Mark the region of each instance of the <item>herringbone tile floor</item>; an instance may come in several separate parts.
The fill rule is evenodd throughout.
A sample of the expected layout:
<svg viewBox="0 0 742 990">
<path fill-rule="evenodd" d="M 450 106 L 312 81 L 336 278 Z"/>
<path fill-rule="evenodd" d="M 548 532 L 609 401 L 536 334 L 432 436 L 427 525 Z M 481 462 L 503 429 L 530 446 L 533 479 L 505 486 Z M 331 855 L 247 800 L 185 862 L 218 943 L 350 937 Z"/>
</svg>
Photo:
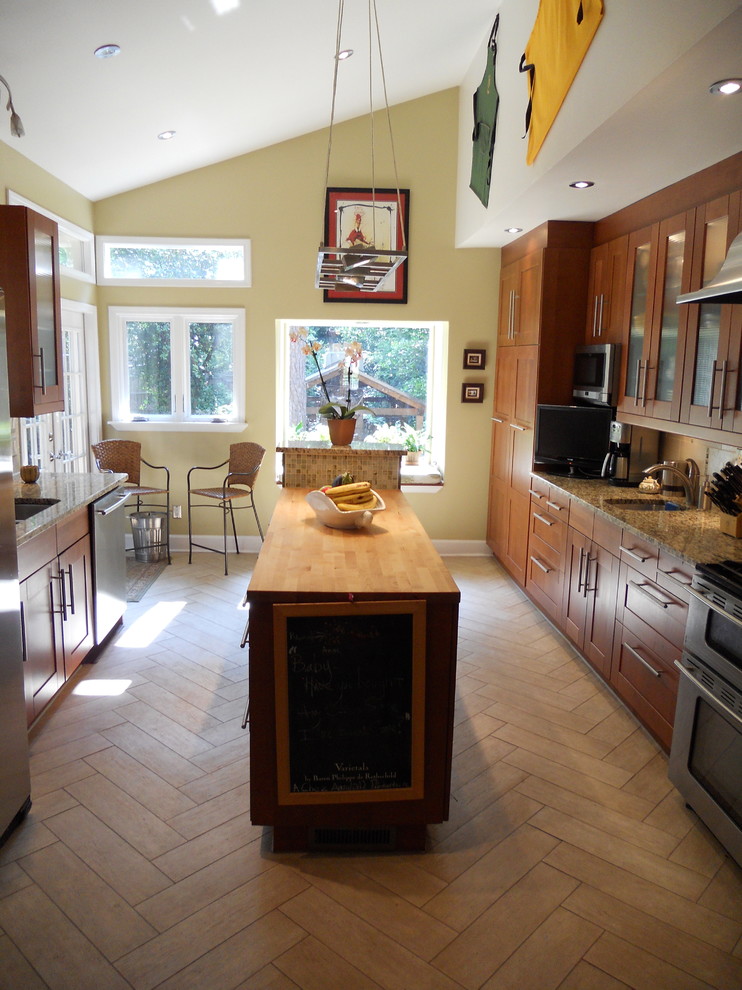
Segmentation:
<svg viewBox="0 0 742 990">
<path fill-rule="evenodd" d="M 69 990 L 290 990 L 475 990 L 586 990 L 630 987 L 663 990 L 742 987 L 742 873 L 688 810 L 667 780 L 665 757 L 490 558 L 449 558 L 447 562 L 462 591 L 451 820 L 430 829 L 430 850 L 419 854 L 272 854 L 268 835 L 250 823 L 248 809 L 248 734 L 240 729 L 245 699 L 246 657 L 238 645 L 245 617 L 239 606 L 254 556 L 231 557 L 226 580 L 218 556 L 200 553 L 190 567 L 180 554 L 140 603 L 130 606 L 122 632 L 33 738 L 33 807 L 29 818 L 0 852 L 0 988 Z"/>
</svg>

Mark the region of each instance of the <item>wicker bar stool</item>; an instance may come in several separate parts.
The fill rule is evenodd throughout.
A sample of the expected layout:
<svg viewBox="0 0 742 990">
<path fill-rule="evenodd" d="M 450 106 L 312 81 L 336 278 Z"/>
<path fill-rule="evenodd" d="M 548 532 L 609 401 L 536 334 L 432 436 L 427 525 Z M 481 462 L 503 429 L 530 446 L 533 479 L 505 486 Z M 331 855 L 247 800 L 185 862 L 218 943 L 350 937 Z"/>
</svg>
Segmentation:
<svg viewBox="0 0 742 990">
<path fill-rule="evenodd" d="M 170 475 L 168 467 L 152 464 L 141 457 L 141 444 L 135 441 L 111 439 L 102 441 L 91 445 L 97 467 L 103 473 L 126 473 L 129 477 L 123 488 L 137 498 L 135 511 L 139 511 L 143 508 L 162 508 L 161 500 L 152 504 L 150 496 L 164 496 L 166 521 L 165 529 L 168 563 L 171 563 L 169 534 L 170 494 Z M 165 472 L 165 487 L 153 487 L 141 484 L 141 464 L 153 470 Z"/>
<path fill-rule="evenodd" d="M 187 473 L 188 502 L 189 560 L 191 564 L 193 546 L 224 554 L 226 576 L 228 572 L 227 537 L 227 516 L 231 521 L 236 553 L 239 549 L 234 514 L 234 508 L 252 508 L 261 540 L 263 540 L 263 532 L 254 500 L 254 487 L 266 449 L 254 442 L 243 442 L 230 445 L 229 459 L 213 466 L 194 466 Z M 221 508 L 223 515 L 223 551 L 193 541 L 192 522 L 192 509 L 204 507 Z M 228 465 L 228 471 L 220 487 L 191 488 L 191 477 L 194 472 L 213 471 Z M 247 504 L 234 507 L 234 501 L 247 498 Z M 202 498 L 209 501 L 193 503 L 192 497 Z"/>
</svg>

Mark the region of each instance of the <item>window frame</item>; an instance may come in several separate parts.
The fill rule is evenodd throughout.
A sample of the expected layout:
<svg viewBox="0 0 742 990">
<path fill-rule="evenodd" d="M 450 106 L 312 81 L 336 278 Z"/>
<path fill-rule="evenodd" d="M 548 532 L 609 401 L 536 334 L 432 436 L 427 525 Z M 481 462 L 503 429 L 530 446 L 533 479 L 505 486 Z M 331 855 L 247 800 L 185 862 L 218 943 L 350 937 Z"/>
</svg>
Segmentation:
<svg viewBox="0 0 742 990">
<path fill-rule="evenodd" d="M 251 241 L 247 239 L 159 237 L 95 235 L 95 249 L 98 275 L 97 284 L 103 286 L 145 287 L 150 286 L 154 287 L 247 288 L 251 287 Z M 212 247 L 217 246 L 242 247 L 244 255 L 244 278 L 235 280 L 225 279 L 164 278 L 120 278 L 105 274 L 109 248 L 120 246 L 163 247 Z"/>
<path fill-rule="evenodd" d="M 82 267 L 72 267 L 60 264 L 60 271 L 61 275 L 93 284 L 96 276 L 95 261 L 94 237 L 93 233 L 68 221 L 8 188 L 7 193 L 7 205 L 18 205 L 27 207 L 57 223 L 59 234 L 60 244 L 66 239 L 75 241 L 79 246 L 82 263 Z"/>
<path fill-rule="evenodd" d="M 276 446 L 286 446 L 289 441 L 288 405 L 290 366 L 290 348 L 289 331 L 291 327 L 304 327 L 319 326 L 328 327 L 341 326 L 351 328 L 428 328 L 431 334 L 429 355 L 427 409 L 427 426 L 432 437 L 430 448 L 430 462 L 437 468 L 442 482 L 445 470 L 447 398 L 448 390 L 448 356 L 449 322 L 442 320 L 394 320 L 390 319 L 372 320 L 298 318 L 294 319 L 276 319 Z M 412 471 L 409 481 L 415 477 Z"/>
<path fill-rule="evenodd" d="M 112 420 L 108 424 L 122 431 L 176 431 L 239 432 L 246 428 L 245 415 L 245 309 L 240 307 L 170 307 L 108 306 L 111 401 Z M 189 322 L 232 322 L 232 348 L 234 415 L 230 420 L 218 421 L 202 416 L 192 416 L 185 412 L 185 398 L 189 391 L 189 361 L 188 328 Z M 143 420 L 134 420 L 129 411 L 129 385 L 126 324 L 131 321 L 144 322 L 169 322 L 171 337 L 171 413 L 167 416 L 156 416 Z"/>
</svg>

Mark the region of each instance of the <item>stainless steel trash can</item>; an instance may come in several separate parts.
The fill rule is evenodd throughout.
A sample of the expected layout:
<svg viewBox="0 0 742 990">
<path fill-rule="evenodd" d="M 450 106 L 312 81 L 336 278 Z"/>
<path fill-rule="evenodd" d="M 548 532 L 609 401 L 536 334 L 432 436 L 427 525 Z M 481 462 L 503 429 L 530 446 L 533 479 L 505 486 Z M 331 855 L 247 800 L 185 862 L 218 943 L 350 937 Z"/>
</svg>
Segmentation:
<svg viewBox="0 0 742 990">
<path fill-rule="evenodd" d="M 156 562 L 167 558 L 166 519 L 165 513 L 159 512 L 135 512 L 130 514 L 134 548 L 134 556 L 137 561 L 147 563 Z"/>
</svg>

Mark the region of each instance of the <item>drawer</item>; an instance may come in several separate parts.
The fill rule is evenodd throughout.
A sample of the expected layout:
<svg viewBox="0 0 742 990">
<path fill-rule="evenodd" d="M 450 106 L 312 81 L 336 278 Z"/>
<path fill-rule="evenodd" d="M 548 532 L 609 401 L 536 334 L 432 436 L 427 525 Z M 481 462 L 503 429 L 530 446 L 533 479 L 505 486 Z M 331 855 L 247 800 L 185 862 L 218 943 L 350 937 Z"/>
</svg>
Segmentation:
<svg viewBox="0 0 742 990">
<path fill-rule="evenodd" d="M 569 494 L 551 485 L 546 501 L 546 506 L 550 513 L 566 521 L 569 517 L 572 500 Z"/>
<path fill-rule="evenodd" d="M 629 629 L 617 624 L 611 670 L 611 682 L 621 697 L 668 750 L 671 742 L 678 685 L 678 673 L 672 661 L 680 656 L 680 651 L 675 651 L 667 643 L 662 656 L 651 649 Z"/>
<path fill-rule="evenodd" d="M 573 498 L 570 508 L 569 522 L 571 527 L 589 538 L 593 538 L 593 532 L 596 515 L 592 506 Z"/>
<path fill-rule="evenodd" d="M 660 549 L 656 581 L 664 588 L 687 603 L 690 601 L 691 595 L 689 591 L 695 569 L 693 564 L 687 562 L 663 549 Z"/>
<path fill-rule="evenodd" d="M 619 558 L 623 531 L 621 526 L 597 513 L 596 512 L 594 521 L 592 537 L 597 544 L 615 556 Z"/>
<path fill-rule="evenodd" d="M 659 546 L 639 536 L 623 527 L 619 551 L 621 560 L 627 563 L 633 568 L 653 579 L 655 578 L 659 556 Z"/>
<path fill-rule="evenodd" d="M 687 601 L 651 580 L 644 575 L 622 564 L 620 574 L 620 605 L 623 610 L 619 617 L 625 625 L 636 628 L 632 620 L 632 616 L 637 618 L 648 628 L 647 641 L 651 646 L 651 640 L 656 634 L 681 649 L 684 637 L 688 608 Z"/>
<path fill-rule="evenodd" d="M 549 483 L 537 475 L 531 475 L 529 491 L 533 499 L 544 506 L 549 495 L 551 487 Z"/>
<path fill-rule="evenodd" d="M 24 580 L 40 568 L 57 557 L 57 537 L 56 528 L 52 527 L 35 536 L 18 548 L 18 562 L 19 580 Z"/>
<path fill-rule="evenodd" d="M 63 520 L 63 521 L 57 524 L 57 541 L 58 553 L 62 552 L 83 537 L 89 533 L 89 521 L 88 508 L 86 506 Z"/>
<path fill-rule="evenodd" d="M 566 519 L 562 520 L 543 508 L 540 503 L 534 506 L 532 502 L 531 509 L 530 530 L 531 538 L 536 537 L 562 557 L 565 551 L 568 526 Z"/>
<path fill-rule="evenodd" d="M 532 536 L 529 545 L 526 585 L 529 594 L 546 613 L 552 618 L 556 617 L 561 605 L 563 574 L 561 556 L 536 536 Z"/>
</svg>

